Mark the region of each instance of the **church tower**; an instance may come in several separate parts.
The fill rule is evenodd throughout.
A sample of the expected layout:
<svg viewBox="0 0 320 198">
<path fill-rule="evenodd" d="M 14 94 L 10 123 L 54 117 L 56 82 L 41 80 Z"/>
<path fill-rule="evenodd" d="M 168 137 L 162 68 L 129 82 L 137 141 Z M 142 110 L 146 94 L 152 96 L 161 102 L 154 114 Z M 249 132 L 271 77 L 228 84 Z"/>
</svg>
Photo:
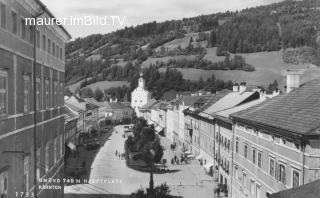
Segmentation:
<svg viewBox="0 0 320 198">
<path fill-rule="evenodd" d="M 140 77 L 138 81 L 138 86 L 142 88 L 143 90 L 145 87 L 145 80 L 143 78 L 143 73 L 140 73 Z"/>
<path fill-rule="evenodd" d="M 135 111 L 137 116 L 140 117 L 141 115 L 140 111 L 139 111 L 141 107 L 148 103 L 149 102 L 151 98 L 151 94 L 145 88 L 145 81 L 141 72 L 138 81 L 138 87 L 135 89 L 133 91 L 131 95 L 131 106 Z"/>
</svg>

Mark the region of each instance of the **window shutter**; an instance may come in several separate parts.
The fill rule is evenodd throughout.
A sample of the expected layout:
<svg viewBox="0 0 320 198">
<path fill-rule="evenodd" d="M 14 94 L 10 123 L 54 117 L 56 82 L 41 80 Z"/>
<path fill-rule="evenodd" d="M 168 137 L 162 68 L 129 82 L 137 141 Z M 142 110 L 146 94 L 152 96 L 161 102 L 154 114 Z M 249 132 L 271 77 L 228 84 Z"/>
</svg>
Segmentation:
<svg viewBox="0 0 320 198">
<path fill-rule="evenodd" d="M 283 179 L 283 184 L 286 185 L 286 169 L 284 169 L 283 174 L 282 181 Z"/>
<path fill-rule="evenodd" d="M 280 168 L 278 162 L 275 162 L 275 179 L 279 181 L 280 177 Z"/>
</svg>

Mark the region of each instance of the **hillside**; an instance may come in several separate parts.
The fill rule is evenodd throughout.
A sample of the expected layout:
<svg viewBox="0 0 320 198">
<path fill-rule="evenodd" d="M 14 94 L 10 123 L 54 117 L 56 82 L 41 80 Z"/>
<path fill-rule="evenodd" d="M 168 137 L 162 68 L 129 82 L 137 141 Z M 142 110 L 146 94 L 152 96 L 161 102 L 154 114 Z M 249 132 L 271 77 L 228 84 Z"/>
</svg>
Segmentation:
<svg viewBox="0 0 320 198">
<path fill-rule="evenodd" d="M 204 80 L 214 74 L 218 80 L 245 80 L 255 85 L 267 85 L 274 80 L 279 81 L 282 87 L 281 69 L 297 67 L 307 69 L 306 73 L 310 78 L 319 77 L 317 68 L 312 67 L 312 75 L 308 75 L 309 64 L 320 66 L 320 23 L 320 9 L 320 1 L 316 0 L 293 1 L 287 0 L 282 2 L 243 10 L 242 11 L 219 13 L 157 23 L 151 22 L 133 27 L 129 27 L 104 35 L 99 34 L 77 39 L 69 43 L 66 48 L 66 56 L 67 60 L 66 69 L 66 83 L 71 84 L 85 78 L 93 78 L 88 84 L 100 81 L 122 81 L 133 82 L 140 72 L 154 65 L 153 69 L 166 70 L 162 67 L 177 68 L 182 73 L 184 78 L 197 81 L 201 76 Z M 132 82 L 129 87 L 133 88 Z"/>
<path fill-rule="evenodd" d="M 196 81 L 200 79 L 206 80 L 213 75 L 218 79 L 224 80 L 239 81 L 246 81 L 248 85 L 253 86 L 262 86 L 267 87 L 269 83 L 275 80 L 279 83 L 279 88 L 283 90 L 285 83 L 285 78 L 282 74 L 282 70 L 289 69 L 304 69 L 305 71 L 302 78 L 302 82 L 309 81 L 316 78 L 320 78 L 320 68 L 314 65 L 306 63 L 302 63 L 293 65 L 284 62 L 282 58 L 283 54 L 282 50 L 277 52 L 261 52 L 246 54 L 239 54 L 244 56 L 248 64 L 255 66 L 255 71 L 251 72 L 240 71 L 238 70 L 233 71 L 213 70 L 206 70 L 190 68 L 176 68 L 183 74 L 183 78 L 189 80 Z M 164 72 L 166 68 L 161 68 L 160 71 Z"/>
</svg>

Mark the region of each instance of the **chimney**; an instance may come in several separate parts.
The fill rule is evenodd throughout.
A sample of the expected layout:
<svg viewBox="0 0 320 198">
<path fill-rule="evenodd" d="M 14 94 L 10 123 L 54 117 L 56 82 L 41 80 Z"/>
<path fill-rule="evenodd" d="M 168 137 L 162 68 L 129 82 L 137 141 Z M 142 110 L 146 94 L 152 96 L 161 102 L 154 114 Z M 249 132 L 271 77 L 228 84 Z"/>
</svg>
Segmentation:
<svg viewBox="0 0 320 198">
<path fill-rule="evenodd" d="M 235 82 L 233 85 L 233 92 L 238 92 L 239 90 L 239 84 Z"/>
<path fill-rule="evenodd" d="M 259 99 L 262 101 L 266 99 L 266 91 L 260 90 L 260 94 Z"/>
<path fill-rule="evenodd" d="M 305 70 L 293 69 L 289 69 L 291 70 L 286 70 L 285 73 L 287 81 L 287 87 L 286 92 L 288 93 L 294 90 L 295 89 L 300 87 L 300 75 L 302 75 L 304 71 Z"/>
<path fill-rule="evenodd" d="M 274 90 L 272 94 L 273 97 L 276 96 L 280 95 L 280 90 Z"/>
<path fill-rule="evenodd" d="M 241 93 L 246 91 L 246 82 L 242 81 L 240 84 L 239 89 L 240 94 Z"/>
</svg>

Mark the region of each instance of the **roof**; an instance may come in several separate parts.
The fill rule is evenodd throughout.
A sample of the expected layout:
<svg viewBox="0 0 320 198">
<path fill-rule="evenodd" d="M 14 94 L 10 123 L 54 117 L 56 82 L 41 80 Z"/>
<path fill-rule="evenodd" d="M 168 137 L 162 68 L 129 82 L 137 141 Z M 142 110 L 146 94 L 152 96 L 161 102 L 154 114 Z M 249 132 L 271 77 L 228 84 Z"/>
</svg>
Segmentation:
<svg viewBox="0 0 320 198">
<path fill-rule="evenodd" d="M 194 103 L 193 107 L 196 108 L 198 108 L 194 111 L 195 113 L 200 112 L 206 110 L 208 108 L 220 99 L 232 91 L 226 89 L 221 91 L 216 93 L 217 94 L 212 94 L 203 96 L 197 101 Z"/>
<path fill-rule="evenodd" d="M 229 116 L 230 114 L 238 112 L 258 104 L 262 102 L 263 102 L 263 100 L 257 99 L 252 101 L 251 101 L 235 107 L 229 109 L 223 110 L 219 112 L 216 112 L 215 115 L 227 118 L 229 118 Z"/>
<path fill-rule="evenodd" d="M 128 108 L 132 109 L 131 106 L 128 106 L 127 103 L 117 102 L 109 103 L 111 102 L 98 102 L 98 104 L 102 107 L 104 107 L 111 110 L 122 109 L 130 109 Z"/>
<path fill-rule="evenodd" d="M 250 92 L 244 91 L 246 92 L 231 92 L 226 95 L 212 105 L 210 107 L 203 111 L 206 114 L 213 114 L 216 112 L 217 112 L 231 108 L 232 108 L 243 103 L 256 93 L 258 98 L 259 97 L 259 93 L 257 92 Z"/>
<path fill-rule="evenodd" d="M 139 109 L 147 109 L 151 108 L 154 104 L 158 102 L 157 100 L 153 99 L 150 100 L 144 105 Z"/>
<path fill-rule="evenodd" d="M 97 107 L 105 107 L 100 103 L 102 102 L 99 102 L 93 98 L 85 98 L 83 99 L 86 103 L 91 104 Z"/>
<path fill-rule="evenodd" d="M 191 106 L 201 98 L 203 97 L 201 96 L 180 96 L 182 97 L 182 101 L 183 101 L 185 106 Z"/>
<path fill-rule="evenodd" d="M 85 100 L 75 95 L 70 96 L 72 97 L 65 98 L 65 101 L 80 102 L 85 102 Z"/>
<path fill-rule="evenodd" d="M 304 198 L 302 197 L 309 198 L 318 198 L 320 193 L 320 180 L 316 180 L 316 181 L 311 182 L 292 189 L 281 191 L 280 192 L 269 195 L 269 198 Z"/>
<path fill-rule="evenodd" d="M 170 101 L 176 98 L 176 97 L 179 92 L 174 90 L 169 90 L 171 91 L 166 91 L 163 95 L 162 100 L 166 101 Z"/>
<path fill-rule="evenodd" d="M 65 106 L 69 107 L 71 110 L 78 112 L 82 112 L 86 110 L 86 104 L 84 103 L 74 103 L 67 100 L 66 102 L 65 100 Z"/>
<path fill-rule="evenodd" d="M 65 115 L 64 117 L 66 122 L 70 121 L 71 120 L 77 119 L 78 118 L 78 114 L 70 109 L 68 106 L 65 106 L 64 109 Z"/>
<path fill-rule="evenodd" d="M 319 135 L 320 121 L 320 79 L 316 79 L 304 84 L 299 88 L 294 90 L 287 94 L 278 96 L 275 97 L 257 105 L 231 115 L 235 119 L 239 119 L 249 121 L 258 124 L 266 126 L 270 126 L 274 128 L 287 131 L 294 134 L 307 135 Z"/>
</svg>

